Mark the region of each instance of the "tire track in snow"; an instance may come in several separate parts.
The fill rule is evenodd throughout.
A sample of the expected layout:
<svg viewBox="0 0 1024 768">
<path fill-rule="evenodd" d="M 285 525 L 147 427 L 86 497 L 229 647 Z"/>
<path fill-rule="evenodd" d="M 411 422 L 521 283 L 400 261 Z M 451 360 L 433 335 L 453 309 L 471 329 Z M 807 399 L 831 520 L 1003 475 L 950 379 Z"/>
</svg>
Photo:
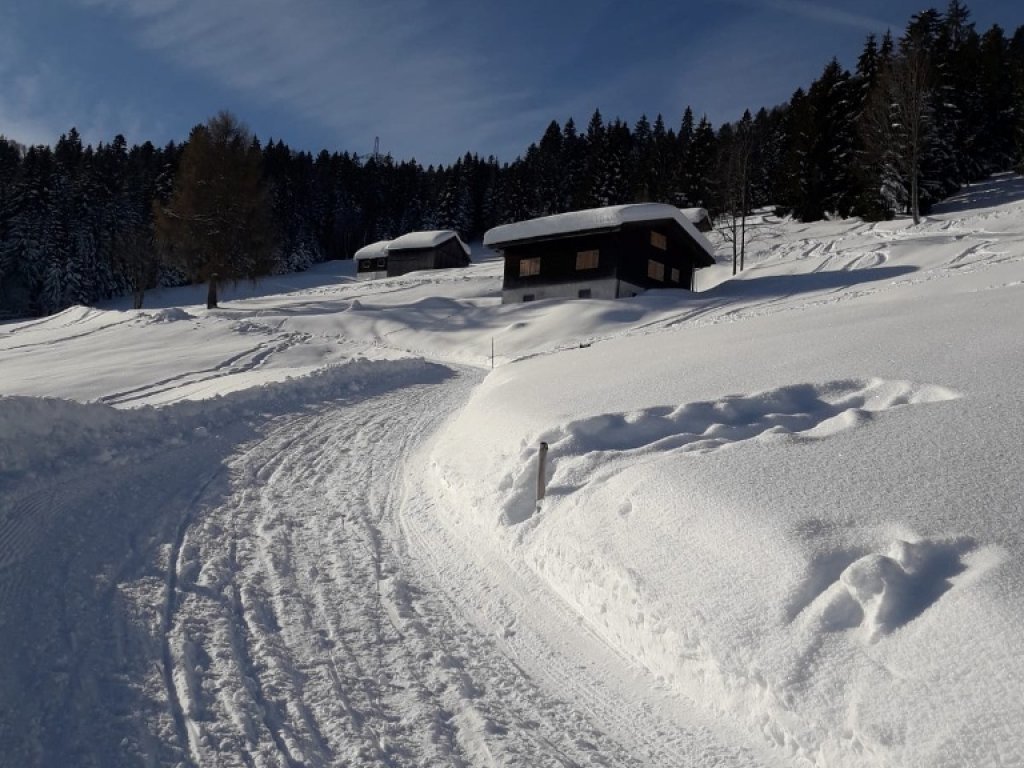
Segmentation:
<svg viewBox="0 0 1024 768">
<path fill-rule="evenodd" d="M 403 540 L 398 513 L 408 501 L 406 477 L 415 447 L 466 394 L 478 374 L 468 374 L 441 385 L 414 385 L 352 405 L 323 407 L 318 413 L 282 420 L 270 438 L 231 464 L 236 493 L 218 508 L 205 511 L 189 530 L 179 555 L 179 593 L 185 596 L 176 613 L 174 642 L 192 644 L 182 673 L 191 676 L 186 714 L 194 712 L 201 764 L 243 765 L 246 753 L 256 764 L 437 766 L 514 765 L 558 766 L 597 763 L 631 766 L 651 764 L 641 747 L 635 756 L 608 735 L 587 709 L 547 692 L 525 676 L 500 639 L 462 616 L 465 609 L 418 572 Z M 222 599 L 237 589 L 244 596 L 244 648 L 232 649 L 232 625 L 239 622 Z M 649 752 L 662 755 L 653 765 L 678 764 L 659 739 Z M 609 692 L 602 710 L 615 708 L 615 692 Z M 621 729 L 629 715 L 619 715 Z"/>
<path fill-rule="evenodd" d="M 165 591 L 165 601 L 161 627 L 163 676 L 169 706 L 179 739 L 191 759 L 190 765 L 200 765 L 194 744 L 194 730 L 187 721 L 175 678 L 175 667 L 171 645 L 171 630 L 178 602 L 178 563 L 185 538 L 194 518 L 197 507 L 207 489 L 220 473 L 218 472 L 209 477 L 201 486 L 188 505 L 188 510 L 179 523 L 168 560 Z"/>
</svg>

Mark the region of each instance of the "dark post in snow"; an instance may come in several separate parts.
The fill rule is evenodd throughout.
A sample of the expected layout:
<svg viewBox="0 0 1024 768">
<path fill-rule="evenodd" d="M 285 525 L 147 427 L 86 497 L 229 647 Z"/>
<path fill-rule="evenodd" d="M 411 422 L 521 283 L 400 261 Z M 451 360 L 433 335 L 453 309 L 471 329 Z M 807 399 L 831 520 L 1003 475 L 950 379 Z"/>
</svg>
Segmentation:
<svg viewBox="0 0 1024 768">
<path fill-rule="evenodd" d="M 548 444 L 545 442 L 541 442 L 538 454 L 537 500 L 538 504 L 545 496 L 546 488 L 546 459 L 548 451 Z"/>
</svg>

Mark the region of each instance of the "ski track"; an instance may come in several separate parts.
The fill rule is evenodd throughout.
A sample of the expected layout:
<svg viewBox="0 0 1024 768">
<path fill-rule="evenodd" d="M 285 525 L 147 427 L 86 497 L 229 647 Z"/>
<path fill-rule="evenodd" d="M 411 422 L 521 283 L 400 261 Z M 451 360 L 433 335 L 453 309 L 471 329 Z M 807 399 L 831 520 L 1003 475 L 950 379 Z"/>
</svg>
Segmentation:
<svg viewBox="0 0 1024 768">
<path fill-rule="evenodd" d="M 601 641 L 529 572 L 505 563 L 497 552 L 452 533 L 420 479 L 422 442 L 467 395 L 481 374 L 466 370 L 444 384 L 415 386 L 352 404 L 323 406 L 317 413 L 279 419 L 262 439 L 236 455 L 229 465 L 231 492 L 208 509 L 199 498 L 171 556 L 164 674 L 180 707 L 179 735 L 195 765 L 250 766 L 583 766 L 752 766 L 773 762 L 759 748 L 737 748 L 751 737 L 696 713 L 694 705 L 664 693 L 627 693 L 643 673 Z"/>
<path fill-rule="evenodd" d="M 49 347 L 56 343 L 66 343 L 105 332 L 133 321 L 129 318 L 106 323 L 97 327 L 57 338 L 47 337 L 40 341 L 30 342 L 8 346 L 0 346 L 0 351 L 7 352 L 28 350 L 40 347 Z M 14 334 L 34 329 L 38 326 L 43 326 L 47 329 L 55 327 L 48 323 L 53 318 L 48 318 L 40 322 L 22 325 L 5 334 L 9 338 L 22 338 Z M 64 329 L 85 323 L 89 318 L 84 318 L 62 325 L 56 325 L 57 328 Z"/>
<path fill-rule="evenodd" d="M 281 338 L 261 343 L 231 356 L 212 367 L 195 371 L 190 371 L 131 389 L 113 393 L 98 398 L 97 402 L 113 405 L 123 405 L 139 401 L 183 387 L 209 382 L 223 377 L 252 371 L 262 366 L 275 354 L 283 352 L 309 339 L 307 334 L 286 334 Z"/>
</svg>

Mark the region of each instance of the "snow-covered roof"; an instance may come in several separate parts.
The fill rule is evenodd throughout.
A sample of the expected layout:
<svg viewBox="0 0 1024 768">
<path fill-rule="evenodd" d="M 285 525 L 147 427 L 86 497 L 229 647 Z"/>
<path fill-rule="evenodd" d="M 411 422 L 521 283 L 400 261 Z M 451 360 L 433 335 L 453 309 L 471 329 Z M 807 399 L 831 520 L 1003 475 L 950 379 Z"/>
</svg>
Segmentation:
<svg viewBox="0 0 1024 768">
<path fill-rule="evenodd" d="M 712 258 L 716 250 L 681 210 L 669 204 L 657 203 L 642 203 L 613 206 L 570 212 L 499 226 L 486 232 L 483 242 L 485 246 L 498 249 L 515 242 L 548 239 L 586 232 L 615 230 L 628 223 L 673 220 Z"/>
<path fill-rule="evenodd" d="M 424 231 L 407 233 L 391 241 L 386 247 L 389 252 L 401 250 L 418 250 L 438 247 L 454 237 L 468 257 L 471 251 L 454 230 L 436 230 L 434 231 Z"/>
<path fill-rule="evenodd" d="M 697 207 L 695 208 L 686 208 L 680 209 L 681 213 L 690 221 L 695 224 L 700 222 L 709 218 L 709 215 L 707 209 L 702 207 Z"/>
<path fill-rule="evenodd" d="M 382 240 L 364 246 L 356 251 L 353 258 L 356 260 L 373 259 L 386 256 L 388 244 L 392 241 Z"/>
</svg>

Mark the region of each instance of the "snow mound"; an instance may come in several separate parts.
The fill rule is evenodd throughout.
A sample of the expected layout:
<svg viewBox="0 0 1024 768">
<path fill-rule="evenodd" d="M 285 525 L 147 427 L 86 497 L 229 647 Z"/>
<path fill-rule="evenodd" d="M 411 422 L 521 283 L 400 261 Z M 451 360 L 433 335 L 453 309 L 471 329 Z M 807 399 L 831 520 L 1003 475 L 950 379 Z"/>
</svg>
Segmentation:
<svg viewBox="0 0 1024 768">
<path fill-rule="evenodd" d="M 127 411 L 99 403 L 80 403 L 69 400 L 15 396 L 0 397 L 0 479 L 22 473 L 44 475 L 67 468 L 132 462 L 199 438 L 214 435 L 237 424 L 299 410 L 307 406 L 338 399 L 384 384 L 395 386 L 411 380 L 420 381 L 425 373 L 443 377 L 447 369 L 420 360 L 374 361 L 359 359 L 347 364 L 330 367 L 306 376 L 249 388 L 201 401 L 185 401 L 159 408 L 147 406 Z"/>
<path fill-rule="evenodd" d="M 529 518 L 534 510 L 537 444 L 544 441 L 549 447 L 548 460 L 552 495 L 566 495 L 612 472 L 618 460 L 668 452 L 705 454 L 752 440 L 815 440 L 868 423 L 877 414 L 907 405 L 934 403 L 956 399 L 961 395 L 945 387 L 876 378 L 865 380 L 843 380 L 817 384 L 798 384 L 747 395 L 728 395 L 713 401 L 699 401 L 675 407 L 665 406 L 624 413 L 604 414 L 573 421 L 539 435 L 535 442 L 523 445 L 515 470 L 505 474 L 498 487 L 507 492 L 500 517 L 504 524 L 518 524 Z"/>
<path fill-rule="evenodd" d="M 134 322 L 139 325 L 148 325 L 164 323 L 169 323 L 181 321 L 195 320 L 196 316 L 179 307 L 171 307 L 152 311 L 146 311 L 140 312 Z"/>
<path fill-rule="evenodd" d="M 872 553 L 856 558 L 840 573 L 839 578 L 807 607 L 805 621 L 815 622 L 826 631 L 839 631 L 862 628 L 864 639 L 870 644 L 922 614 L 953 586 L 951 579 L 967 569 L 963 557 L 975 547 L 975 542 L 967 537 L 945 541 L 894 541 L 886 554 Z"/>
</svg>

